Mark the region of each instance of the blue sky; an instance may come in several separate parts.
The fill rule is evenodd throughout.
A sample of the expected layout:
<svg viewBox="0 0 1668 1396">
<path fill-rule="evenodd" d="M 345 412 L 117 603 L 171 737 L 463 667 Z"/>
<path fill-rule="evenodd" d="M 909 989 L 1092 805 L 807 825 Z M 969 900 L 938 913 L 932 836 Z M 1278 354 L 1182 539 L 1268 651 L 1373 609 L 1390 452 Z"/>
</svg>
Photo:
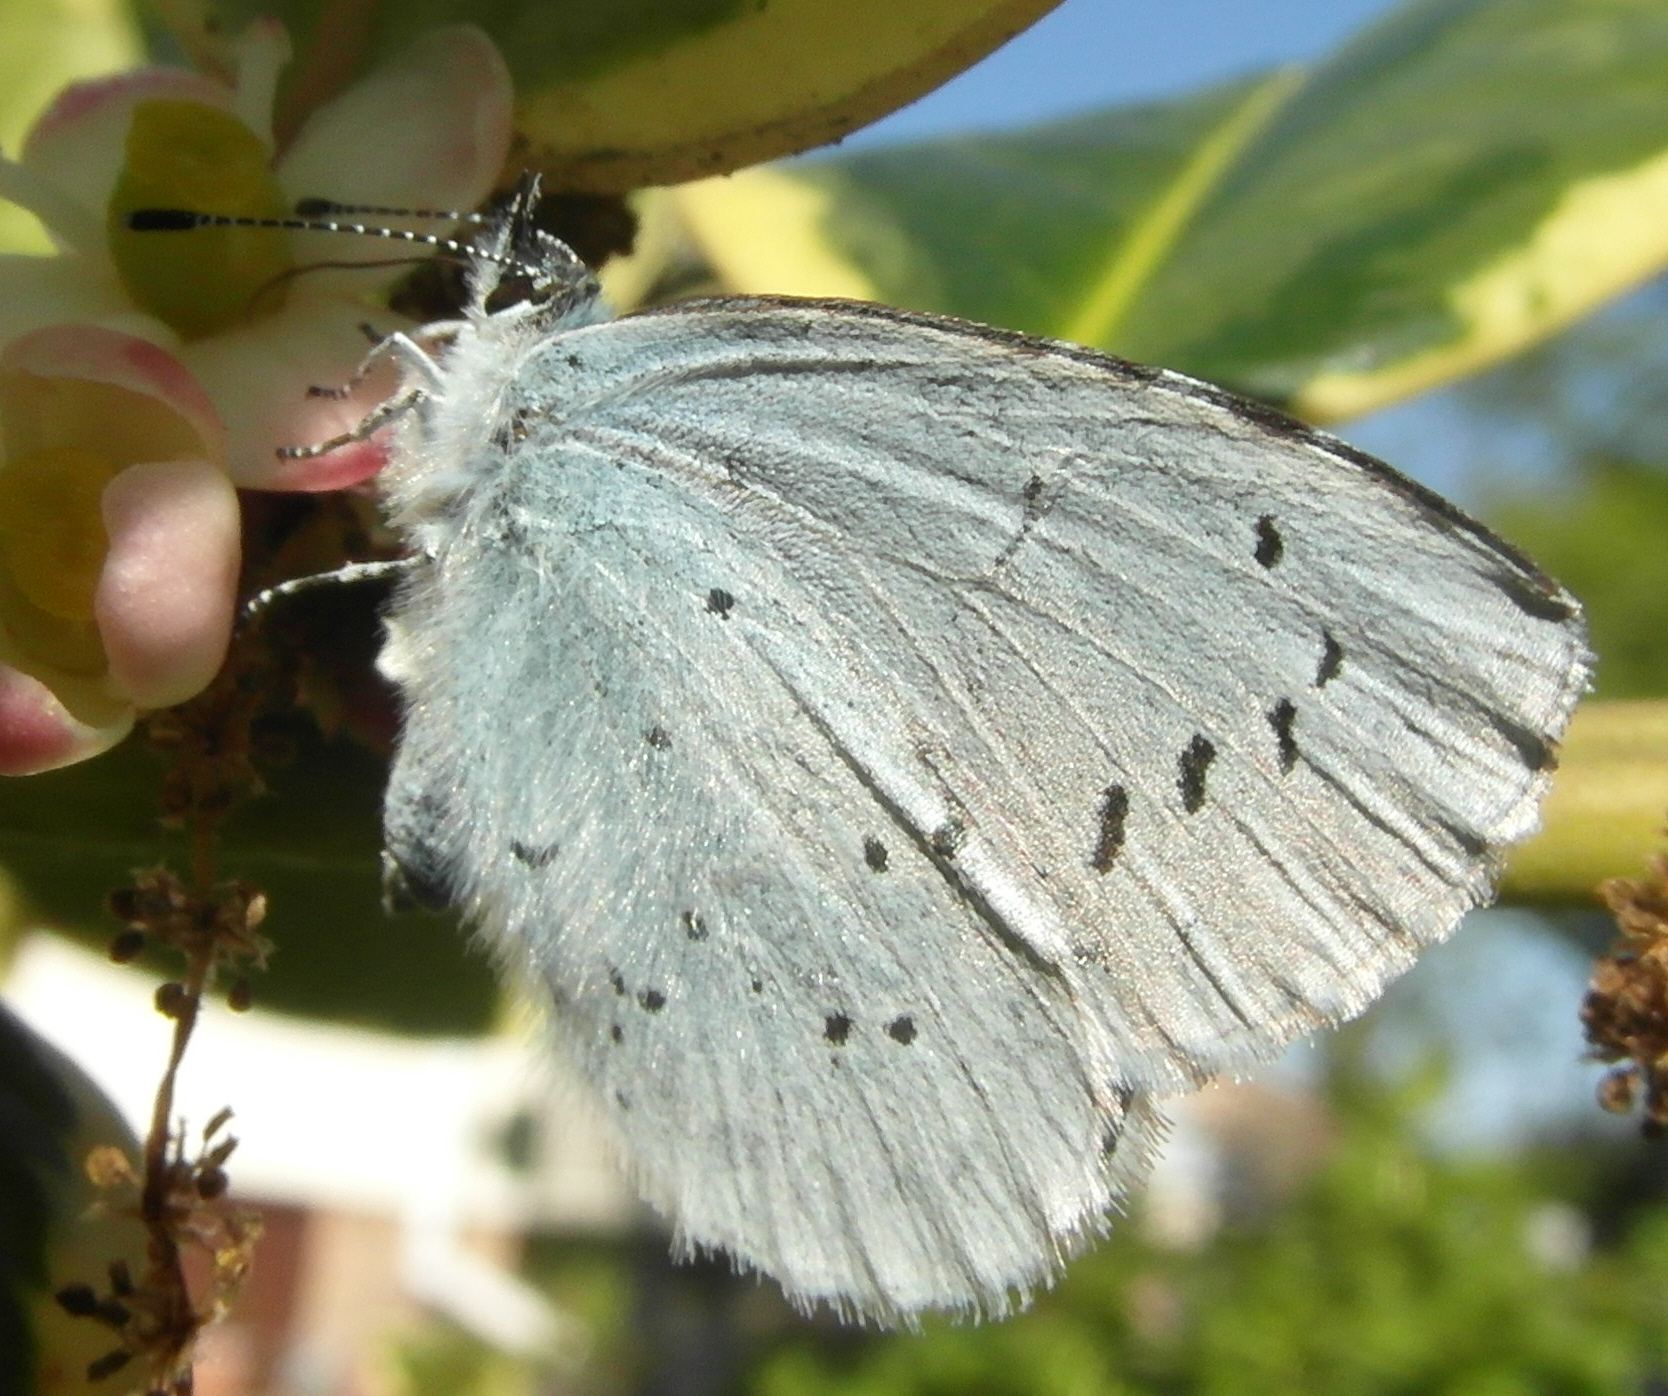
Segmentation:
<svg viewBox="0 0 1668 1396">
<path fill-rule="evenodd" d="M 1099 106 L 1164 97 L 1259 68 L 1320 59 L 1393 5 L 1387 0 L 1101 0 L 1068 0 L 1043 20 L 949 84 L 843 143 L 848 148 L 981 128 L 992 129 L 1051 119 Z"/>
</svg>

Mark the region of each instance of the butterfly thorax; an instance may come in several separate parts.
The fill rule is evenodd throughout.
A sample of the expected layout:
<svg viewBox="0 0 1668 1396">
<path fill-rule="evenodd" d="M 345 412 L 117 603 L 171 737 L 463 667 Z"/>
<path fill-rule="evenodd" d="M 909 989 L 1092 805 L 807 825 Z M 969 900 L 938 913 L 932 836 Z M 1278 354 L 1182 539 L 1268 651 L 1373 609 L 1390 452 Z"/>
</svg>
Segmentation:
<svg viewBox="0 0 1668 1396">
<path fill-rule="evenodd" d="M 472 303 L 463 320 L 426 328 L 413 337 L 429 351 L 429 363 L 407 367 L 405 389 L 416 391 L 419 399 L 398 425 L 396 446 L 380 482 L 394 522 L 411 531 L 418 546 L 425 546 L 425 525 L 438 525 L 443 532 L 458 515 L 459 502 L 476 495 L 525 431 L 526 409 L 515 391 L 528 360 L 566 333 L 611 318 L 592 278 L 564 275 L 566 263 L 534 277 L 520 264 L 508 266 L 481 258 L 472 271 Z M 535 285 L 532 299 L 512 298 L 531 279 Z M 560 403 L 544 403 L 540 411 L 560 410 Z"/>
</svg>

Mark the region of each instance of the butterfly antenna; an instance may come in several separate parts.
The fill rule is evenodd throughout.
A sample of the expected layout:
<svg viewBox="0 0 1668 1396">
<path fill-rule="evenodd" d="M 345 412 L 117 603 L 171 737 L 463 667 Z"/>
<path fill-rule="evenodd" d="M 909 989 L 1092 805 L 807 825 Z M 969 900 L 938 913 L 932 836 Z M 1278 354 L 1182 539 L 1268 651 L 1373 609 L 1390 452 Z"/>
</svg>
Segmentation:
<svg viewBox="0 0 1668 1396">
<path fill-rule="evenodd" d="M 375 237 L 424 247 L 470 262 L 495 264 L 502 274 L 485 299 L 488 311 L 519 301 L 541 302 L 594 295 L 597 283 L 589 269 L 565 243 L 536 227 L 535 214 L 539 191 L 536 176 L 523 179 L 503 213 L 486 215 L 449 210 L 427 210 L 344 204 L 318 197 L 299 200 L 294 217 L 278 217 L 214 214 L 175 208 L 143 208 L 126 214 L 125 226 L 133 231 L 166 233 L 220 227 L 328 233 Z M 488 237 L 470 244 L 443 235 L 321 216 L 341 213 L 470 223 L 487 227 Z"/>
<path fill-rule="evenodd" d="M 125 226 L 135 232 L 179 232 L 218 227 L 265 229 L 283 231 L 331 233 L 372 237 L 413 244 L 466 257 L 482 256 L 513 269 L 518 269 L 515 264 L 492 252 L 441 235 L 391 227 L 304 216 L 272 217 L 214 214 L 174 208 L 145 208 L 132 211 L 125 217 Z M 393 214 L 397 210 L 373 210 Z"/>
<path fill-rule="evenodd" d="M 307 198 L 297 201 L 294 210 L 297 217 L 309 220 L 337 220 L 350 217 L 412 218 L 441 223 L 463 223 L 481 225 L 489 221 L 487 216 L 475 211 L 417 208 L 344 203 L 324 198 Z"/>
</svg>

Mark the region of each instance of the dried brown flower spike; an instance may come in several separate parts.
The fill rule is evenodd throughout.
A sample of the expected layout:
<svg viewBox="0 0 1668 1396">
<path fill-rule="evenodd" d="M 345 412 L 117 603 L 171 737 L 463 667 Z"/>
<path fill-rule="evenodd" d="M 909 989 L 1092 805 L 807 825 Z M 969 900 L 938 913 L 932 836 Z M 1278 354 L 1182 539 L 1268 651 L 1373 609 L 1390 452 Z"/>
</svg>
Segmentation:
<svg viewBox="0 0 1668 1396">
<path fill-rule="evenodd" d="M 1617 920 L 1621 941 L 1596 964 L 1581 1014 L 1588 1042 L 1599 1059 L 1619 1064 L 1602 1081 L 1597 1095 L 1604 1110 L 1627 1113 L 1643 1098 L 1645 1132 L 1654 1134 L 1668 1127 L 1668 855 L 1657 855 L 1647 876 L 1637 880 L 1614 878 L 1601 885 L 1599 893 Z"/>
<path fill-rule="evenodd" d="M 112 1347 L 88 1366 L 85 1379 L 96 1383 L 138 1361 L 150 1396 L 174 1396 L 191 1390 L 190 1359 L 198 1333 L 229 1310 L 248 1271 L 261 1224 L 255 1213 L 224 1201 L 227 1180 L 223 1165 L 236 1147 L 236 1138 L 222 1134 L 231 1112 L 223 1110 L 203 1129 L 200 1148 L 192 1155 L 181 1132 L 170 1135 L 162 1173 L 164 1188 L 148 1190 L 133 1164 L 118 1148 L 93 1149 L 86 1162 L 89 1179 L 104 1193 L 103 1205 L 117 1212 L 141 1215 L 152 1231 L 147 1271 L 136 1278 L 124 1264 L 111 1265 L 106 1293 L 82 1282 L 65 1286 L 54 1297 L 67 1313 L 99 1322 L 111 1331 Z M 209 1259 L 206 1273 L 196 1285 L 187 1285 L 181 1254 L 194 1249 Z"/>
</svg>

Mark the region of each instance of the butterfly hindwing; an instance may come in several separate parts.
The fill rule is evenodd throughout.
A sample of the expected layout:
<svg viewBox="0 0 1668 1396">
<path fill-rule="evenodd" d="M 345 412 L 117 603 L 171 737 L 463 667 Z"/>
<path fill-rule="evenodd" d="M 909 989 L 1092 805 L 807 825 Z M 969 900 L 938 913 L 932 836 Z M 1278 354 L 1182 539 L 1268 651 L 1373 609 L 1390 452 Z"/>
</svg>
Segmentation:
<svg viewBox="0 0 1668 1396">
<path fill-rule="evenodd" d="M 723 1247 L 778 1276 L 791 1294 L 894 1319 L 924 1307 L 1003 1308 L 1009 1288 L 1042 1282 L 1144 1167 L 1154 1131 L 1150 1104 L 1131 1100 L 1094 1019 L 1080 1012 L 1070 978 L 1011 939 L 941 871 L 948 858 L 886 810 L 819 720 L 763 656 L 756 596 L 767 572 L 724 536 L 721 508 L 668 495 L 580 448 L 555 465 L 583 509 L 586 475 L 633 521 L 621 533 L 522 519 L 508 540 L 467 528 L 410 596 L 398 622 L 417 681 L 390 793 L 389 844 L 396 859 L 449 868 L 458 897 L 511 968 L 554 995 L 556 1032 L 597 1087 L 645 1187 L 690 1243 Z M 701 574 L 666 564 L 699 545 L 702 557 L 754 601 L 715 599 Z"/>
</svg>

